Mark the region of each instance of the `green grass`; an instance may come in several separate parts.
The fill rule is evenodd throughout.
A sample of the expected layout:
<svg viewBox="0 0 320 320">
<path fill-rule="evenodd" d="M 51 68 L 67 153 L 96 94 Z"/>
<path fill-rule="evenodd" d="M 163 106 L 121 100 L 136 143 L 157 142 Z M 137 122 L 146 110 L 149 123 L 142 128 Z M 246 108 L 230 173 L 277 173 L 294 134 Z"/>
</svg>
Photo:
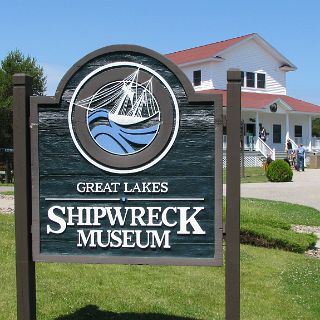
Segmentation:
<svg viewBox="0 0 320 320">
<path fill-rule="evenodd" d="M 1 191 L 0 194 L 3 195 L 14 195 L 14 191 Z"/>
<path fill-rule="evenodd" d="M 151 320 L 224 319 L 224 268 L 204 267 L 177 267 L 104 265 L 56 264 L 36 263 L 37 281 L 37 315 L 39 320 L 88 320 L 92 319 L 99 320 L 113 319 L 120 320 L 128 319 Z M 295 319 L 312 320 L 320 318 L 320 260 L 307 258 L 303 255 L 274 249 L 259 248 L 241 245 L 241 319 L 250 320 L 270 320 Z M 16 320 L 14 236 L 14 217 L 7 215 L 0 215 L 0 281 L 1 285 L 0 298 L 0 320 Z"/>
<path fill-rule="evenodd" d="M 299 225 L 320 226 L 320 213 L 318 210 L 304 206 L 280 202 L 254 199 L 241 199 L 241 211 L 240 222 L 241 226 L 242 242 L 254 244 L 269 247 L 276 247 L 297 252 L 304 252 L 311 246 L 315 244 L 317 238 L 312 234 L 302 234 L 291 231 L 291 225 Z"/>
<path fill-rule="evenodd" d="M 241 183 L 253 183 L 268 182 L 268 180 L 265 174 L 265 171 L 260 167 L 249 167 L 244 169 L 244 176 L 243 178 L 241 173 Z M 224 169 L 223 172 L 223 183 L 226 183 L 226 169 Z"/>
<path fill-rule="evenodd" d="M 14 183 L 0 183 L 0 187 L 3 186 L 10 186 L 14 187 Z"/>
</svg>

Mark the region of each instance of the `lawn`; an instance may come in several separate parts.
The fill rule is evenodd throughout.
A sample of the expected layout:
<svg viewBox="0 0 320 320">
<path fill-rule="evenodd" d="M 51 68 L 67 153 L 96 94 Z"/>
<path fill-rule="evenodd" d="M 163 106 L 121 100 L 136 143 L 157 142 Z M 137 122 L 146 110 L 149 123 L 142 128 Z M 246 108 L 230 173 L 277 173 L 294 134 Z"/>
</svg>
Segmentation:
<svg viewBox="0 0 320 320">
<path fill-rule="evenodd" d="M 241 173 L 241 183 L 253 183 L 268 182 L 268 180 L 262 167 L 249 167 L 244 169 L 244 175 L 243 177 Z M 226 183 L 226 169 L 224 169 L 223 172 L 223 183 Z"/>
<path fill-rule="evenodd" d="M 38 319 L 73 320 L 103 319 L 176 320 L 207 319 L 224 319 L 224 268 L 196 267 L 131 266 L 119 265 L 91 265 L 43 263 L 37 263 L 37 300 Z M 320 260 L 306 257 L 302 254 L 280 250 L 241 245 L 241 319 L 249 320 L 316 319 L 320 318 L 320 279 Z M 320 225 L 320 211 L 305 207 L 269 201 L 242 199 L 241 206 L 241 228 L 249 224 L 253 230 L 260 230 L 261 226 L 268 226 L 288 231 L 286 226 L 292 223 L 299 224 Z M 14 239 L 14 216 L 0 214 L 0 269 L 0 280 L 2 287 L 0 294 L 0 319 L 10 320 L 15 318 L 15 272 Z M 284 232 L 284 239 L 291 243 L 291 236 Z"/>
<path fill-rule="evenodd" d="M 2 191 L 1 190 L 0 195 L 14 195 L 14 191 Z"/>
<path fill-rule="evenodd" d="M 292 225 L 297 225 L 320 226 L 320 214 L 318 210 L 308 207 L 300 205 L 281 202 L 253 199 L 249 199 L 241 198 L 241 214 L 240 218 L 242 241 L 243 242 L 270 247 L 277 247 L 296 252 L 304 252 L 315 243 L 317 238 L 311 234 L 303 234 L 294 232 L 290 229 Z"/>
<path fill-rule="evenodd" d="M 9 186 L 14 187 L 14 183 L 0 183 L 0 186 Z"/>
</svg>

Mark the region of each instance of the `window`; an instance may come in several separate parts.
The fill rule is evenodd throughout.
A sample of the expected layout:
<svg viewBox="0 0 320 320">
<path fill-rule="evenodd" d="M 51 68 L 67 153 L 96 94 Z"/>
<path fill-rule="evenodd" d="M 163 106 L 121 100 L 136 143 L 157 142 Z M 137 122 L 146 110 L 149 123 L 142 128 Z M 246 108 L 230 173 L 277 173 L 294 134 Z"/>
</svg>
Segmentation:
<svg viewBox="0 0 320 320">
<path fill-rule="evenodd" d="M 273 143 L 281 143 L 281 125 L 277 124 L 274 124 L 273 127 Z"/>
<path fill-rule="evenodd" d="M 300 125 L 295 125 L 294 130 L 295 134 L 294 132 L 294 137 L 302 137 L 302 126 Z"/>
<path fill-rule="evenodd" d="M 266 83 L 265 74 L 261 73 L 257 73 L 257 88 L 265 88 Z"/>
<path fill-rule="evenodd" d="M 244 87 L 264 89 L 266 88 L 266 75 L 265 73 L 245 72 L 241 71 L 241 86 Z"/>
<path fill-rule="evenodd" d="M 201 84 L 201 70 L 197 70 L 193 72 L 193 82 L 194 86 L 200 86 Z"/>
<path fill-rule="evenodd" d="M 241 71 L 241 86 L 244 87 L 244 73 L 245 72 Z"/>
<path fill-rule="evenodd" d="M 255 87 L 255 73 L 251 72 L 246 72 L 246 86 L 249 87 Z"/>
</svg>

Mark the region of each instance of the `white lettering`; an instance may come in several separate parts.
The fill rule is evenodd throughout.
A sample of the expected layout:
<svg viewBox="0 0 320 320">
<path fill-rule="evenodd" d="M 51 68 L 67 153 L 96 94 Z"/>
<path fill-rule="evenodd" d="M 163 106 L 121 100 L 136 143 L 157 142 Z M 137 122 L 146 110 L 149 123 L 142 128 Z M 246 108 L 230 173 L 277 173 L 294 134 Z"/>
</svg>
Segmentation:
<svg viewBox="0 0 320 320">
<path fill-rule="evenodd" d="M 179 234 L 190 234 L 190 231 L 187 230 L 187 225 L 189 224 L 191 225 L 193 229 L 192 234 L 196 234 L 200 235 L 201 234 L 205 234 L 205 232 L 200 226 L 197 221 L 196 222 L 195 216 L 205 208 L 203 207 L 194 207 L 195 211 L 187 220 L 187 211 L 191 208 L 189 207 L 181 207 L 180 210 L 180 230 L 176 233 Z"/>
<path fill-rule="evenodd" d="M 60 226 L 58 230 L 56 230 L 52 229 L 50 225 L 47 225 L 47 234 L 53 233 L 56 234 L 60 234 L 64 232 L 66 228 L 66 223 L 64 219 L 55 214 L 54 210 L 60 210 L 60 211 L 64 216 L 65 212 L 65 207 L 56 206 L 52 206 L 54 207 L 49 208 L 48 213 L 48 218 L 52 221 L 56 223 Z"/>
<path fill-rule="evenodd" d="M 133 226 L 138 226 L 138 223 L 137 225 L 136 220 L 138 220 L 141 227 L 142 226 L 146 226 L 146 224 L 143 220 L 142 218 L 145 214 L 145 209 L 142 207 L 131 207 L 130 209 L 132 210 L 132 221 L 130 225 Z M 129 208 L 126 208 L 127 211 Z M 139 212 L 139 213 L 136 212 L 140 211 Z"/>
<path fill-rule="evenodd" d="M 151 230 L 146 232 L 150 235 L 151 233 L 151 243 L 150 248 L 162 247 L 161 246 L 164 241 L 164 243 L 163 248 L 168 249 L 172 247 L 169 244 L 169 236 L 171 232 L 172 231 L 166 230 L 164 231 L 161 240 L 158 233 L 158 232 L 154 230 Z M 156 241 L 156 245 L 155 243 Z"/>
<path fill-rule="evenodd" d="M 160 226 L 162 225 L 162 221 L 161 221 L 157 223 L 154 220 L 158 221 L 159 219 L 159 215 L 161 212 L 161 207 L 148 207 L 148 222 L 147 226 Z"/>
<path fill-rule="evenodd" d="M 177 225 L 177 221 L 173 222 L 174 223 L 170 223 L 167 218 L 168 211 L 171 210 L 175 213 L 177 212 L 177 208 L 175 207 L 168 207 L 164 209 L 162 213 L 162 220 L 163 224 L 167 226 L 168 227 L 173 227 Z"/>
<path fill-rule="evenodd" d="M 90 241 L 89 247 L 96 247 L 95 235 L 100 232 L 101 234 L 102 230 L 90 230 L 87 237 L 86 238 L 84 230 L 77 230 L 78 234 L 78 242 L 77 247 L 86 247 L 89 241 Z"/>
</svg>

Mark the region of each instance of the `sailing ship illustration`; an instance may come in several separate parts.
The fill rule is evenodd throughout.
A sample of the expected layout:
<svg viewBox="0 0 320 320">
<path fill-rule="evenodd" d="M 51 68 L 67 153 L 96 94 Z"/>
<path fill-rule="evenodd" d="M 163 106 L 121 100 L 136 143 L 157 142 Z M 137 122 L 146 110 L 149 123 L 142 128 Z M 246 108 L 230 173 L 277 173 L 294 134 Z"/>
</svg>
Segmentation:
<svg viewBox="0 0 320 320">
<path fill-rule="evenodd" d="M 108 119 L 119 125 L 128 126 L 140 123 L 148 120 L 152 118 L 159 121 L 159 106 L 153 94 L 153 87 L 152 83 L 153 77 L 146 81 L 141 83 L 138 82 L 139 74 L 139 69 L 138 69 L 122 80 L 112 82 L 107 84 L 101 88 L 93 95 L 75 102 L 74 105 L 89 110 L 90 112 L 97 111 L 102 108 L 108 111 Z"/>
</svg>

